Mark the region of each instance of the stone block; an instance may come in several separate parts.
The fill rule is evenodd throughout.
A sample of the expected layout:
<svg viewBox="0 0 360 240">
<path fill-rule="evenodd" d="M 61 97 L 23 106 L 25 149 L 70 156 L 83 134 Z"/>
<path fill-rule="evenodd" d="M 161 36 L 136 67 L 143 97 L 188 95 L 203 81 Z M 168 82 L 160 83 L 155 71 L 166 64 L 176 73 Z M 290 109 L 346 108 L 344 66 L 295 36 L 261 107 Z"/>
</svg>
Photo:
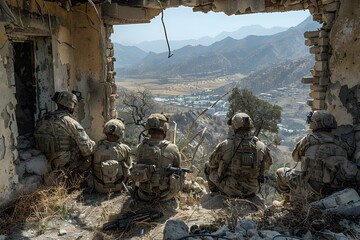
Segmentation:
<svg viewBox="0 0 360 240">
<path fill-rule="evenodd" d="M 329 85 L 330 81 L 330 80 L 327 76 L 323 76 L 319 78 L 319 85 L 324 86 L 325 86 Z"/>
<path fill-rule="evenodd" d="M 26 172 L 30 173 L 31 174 L 36 174 L 40 176 L 42 176 L 45 174 L 47 167 L 47 158 L 44 156 L 46 155 L 40 154 L 42 155 L 35 156 L 31 158 L 26 161 Z"/>
<path fill-rule="evenodd" d="M 313 99 L 309 99 L 311 100 L 307 100 L 307 102 L 306 102 L 308 106 L 312 107 L 313 105 Z"/>
<path fill-rule="evenodd" d="M 327 12 L 336 12 L 339 8 L 340 4 L 339 6 L 339 2 L 333 2 L 331 3 L 323 6 L 323 7 L 326 13 Z"/>
<path fill-rule="evenodd" d="M 323 14 L 322 18 L 324 23 L 329 24 L 333 23 L 335 19 L 335 14 L 333 13 L 328 13 L 330 12 Z"/>
<path fill-rule="evenodd" d="M 313 15 L 313 20 L 317 22 L 322 23 L 322 14 L 313 14 L 312 17 Z"/>
<path fill-rule="evenodd" d="M 315 60 L 318 61 L 327 61 L 328 59 L 328 53 L 317 53 L 319 54 L 315 54 Z"/>
<path fill-rule="evenodd" d="M 325 92 L 326 92 L 327 88 L 328 87 L 317 84 L 312 84 L 311 86 L 310 84 L 310 88 L 312 91 Z"/>
<path fill-rule="evenodd" d="M 180 220 L 168 220 L 165 225 L 163 233 L 163 239 L 166 240 L 177 239 L 185 237 L 189 235 L 189 229 L 185 222 Z"/>
<path fill-rule="evenodd" d="M 301 79 L 301 83 L 306 84 L 317 84 L 319 82 L 319 78 L 317 77 L 304 77 Z"/>
<path fill-rule="evenodd" d="M 319 38 L 317 42 L 318 45 L 321 46 L 327 46 L 329 44 L 329 40 L 330 39 L 326 38 L 322 37 L 324 38 Z"/>
<path fill-rule="evenodd" d="M 327 65 L 327 61 L 316 61 L 314 67 L 315 71 L 326 71 L 328 69 Z"/>
<path fill-rule="evenodd" d="M 329 4 L 335 2 L 335 0 L 322 0 L 322 4 L 324 5 Z"/>
<path fill-rule="evenodd" d="M 321 99 L 321 100 L 325 99 L 326 93 L 322 92 L 312 91 L 314 92 L 310 92 L 309 95 L 311 97 L 315 99 Z"/>
<path fill-rule="evenodd" d="M 306 38 L 305 43 L 306 46 L 310 46 L 317 45 L 318 39 L 319 38 L 309 38 L 311 39 L 307 39 Z"/>
<path fill-rule="evenodd" d="M 320 52 L 320 48 L 317 46 L 313 46 L 309 48 L 309 50 L 310 54 L 319 54 Z"/>
<path fill-rule="evenodd" d="M 329 33 L 329 32 L 322 29 L 319 34 L 320 39 L 321 38 L 324 37 L 328 37 Z"/>
<path fill-rule="evenodd" d="M 311 205 L 319 208 L 325 211 L 325 212 L 329 212 L 337 214 L 343 216 L 359 216 L 360 214 L 360 198 L 358 194 L 355 190 L 351 188 L 348 188 L 341 191 L 335 193 L 327 197 L 313 203 L 311 203 Z"/>
<path fill-rule="evenodd" d="M 314 99 L 312 103 L 312 108 L 317 110 L 324 109 L 325 109 L 325 104 L 324 100 L 316 99 Z"/>
<path fill-rule="evenodd" d="M 304 33 L 304 37 L 307 38 L 318 38 L 319 36 L 319 31 L 308 31 Z"/>
</svg>

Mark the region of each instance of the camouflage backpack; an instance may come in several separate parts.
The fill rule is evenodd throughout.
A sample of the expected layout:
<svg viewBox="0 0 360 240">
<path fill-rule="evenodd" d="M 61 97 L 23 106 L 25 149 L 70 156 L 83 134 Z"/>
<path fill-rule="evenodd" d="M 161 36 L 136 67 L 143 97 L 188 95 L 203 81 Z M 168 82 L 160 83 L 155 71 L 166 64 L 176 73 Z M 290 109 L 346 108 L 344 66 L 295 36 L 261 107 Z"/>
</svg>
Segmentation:
<svg viewBox="0 0 360 240">
<path fill-rule="evenodd" d="M 321 159 L 323 163 L 323 182 L 326 183 L 334 184 L 335 186 L 340 185 L 345 182 L 350 182 L 355 179 L 357 173 L 357 169 L 356 165 L 347 159 L 347 152 L 339 146 L 332 144 L 324 144 L 319 147 L 317 154 L 317 158 Z"/>
<path fill-rule="evenodd" d="M 305 179 L 315 180 L 316 181 L 321 182 L 333 187 L 339 187 L 343 185 L 343 183 L 348 182 L 355 181 L 357 170 L 356 165 L 350 161 L 347 157 L 347 151 L 340 146 L 340 142 L 334 137 L 331 139 L 324 139 L 318 138 L 320 142 L 319 145 L 315 145 L 310 147 L 307 151 L 311 151 L 312 147 L 316 148 L 315 151 L 315 159 L 306 158 L 304 163 L 303 170 L 305 175 Z"/>
<path fill-rule="evenodd" d="M 259 175 L 261 167 L 261 156 L 258 156 L 258 152 L 256 147 L 258 140 L 256 137 L 250 137 L 243 139 L 239 142 L 234 140 L 232 152 L 232 156 L 231 162 L 229 168 L 232 176 L 252 176 L 257 178 Z"/>
<path fill-rule="evenodd" d="M 71 141 L 71 137 L 65 134 L 61 134 L 65 131 L 60 126 L 61 122 L 59 120 L 67 114 L 63 113 L 58 113 L 54 112 L 56 113 L 51 113 L 45 114 L 43 118 L 40 119 L 35 130 L 34 134 L 35 140 L 35 147 L 46 154 L 54 154 L 55 152 L 66 151 L 70 151 Z"/>
<path fill-rule="evenodd" d="M 130 148 L 126 146 L 119 143 L 115 143 L 104 141 L 100 141 L 98 148 L 94 155 L 93 169 L 95 178 L 94 179 L 94 183 L 96 191 L 100 192 L 105 193 L 112 191 L 120 191 L 122 187 L 122 182 L 125 176 L 128 176 L 128 169 L 124 162 L 125 158 L 124 153 L 126 154 L 130 152 Z"/>
<path fill-rule="evenodd" d="M 140 150 L 138 162 L 134 165 L 131 171 L 131 178 L 135 181 L 135 185 L 143 191 L 147 193 L 156 194 L 156 191 L 163 191 L 170 188 L 171 191 L 177 192 L 179 189 L 180 183 L 174 183 L 170 180 L 174 178 L 166 173 L 166 168 L 170 163 L 165 163 L 162 154 L 163 150 L 168 146 L 169 142 L 165 140 L 160 143 L 161 144 L 155 145 L 151 144 L 148 140 L 144 140 L 143 144 Z"/>
</svg>

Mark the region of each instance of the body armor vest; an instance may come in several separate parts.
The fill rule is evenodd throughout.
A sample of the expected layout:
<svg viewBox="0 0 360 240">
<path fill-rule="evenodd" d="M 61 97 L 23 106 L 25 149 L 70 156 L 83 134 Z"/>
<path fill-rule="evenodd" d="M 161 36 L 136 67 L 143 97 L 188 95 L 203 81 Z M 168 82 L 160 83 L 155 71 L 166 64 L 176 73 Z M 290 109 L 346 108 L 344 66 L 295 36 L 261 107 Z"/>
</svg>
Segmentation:
<svg viewBox="0 0 360 240">
<path fill-rule="evenodd" d="M 50 113 L 45 115 L 39 122 L 34 134 L 36 147 L 41 151 L 47 154 L 53 154 L 56 152 L 67 151 L 71 151 L 71 146 L 75 144 L 71 137 L 66 133 L 62 125 L 61 119 L 68 114 L 64 113 L 58 113 Z"/>
<path fill-rule="evenodd" d="M 315 181 L 319 182 L 332 184 L 335 177 L 336 172 L 332 172 L 324 163 L 328 160 L 328 162 L 339 162 L 347 163 L 347 151 L 339 146 L 339 142 L 335 138 L 334 136 L 323 136 L 311 135 L 316 139 L 318 143 L 311 146 L 306 150 L 304 163 L 302 165 L 302 169 L 303 175 L 306 179 Z"/>
<path fill-rule="evenodd" d="M 241 140 L 235 140 L 232 149 L 232 157 L 230 165 L 229 164 L 230 175 L 234 177 L 241 177 L 250 176 L 256 178 L 259 176 L 261 165 L 261 160 L 258 155 L 257 151 L 256 146 L 257 139 L 253 137 L 246 137 Z"/>
<path fill-rule="evenodd" d="M 145 140 L 144 141 L 139 154 L 139 159 L 137 159 L 137 162 L 133 167 L 131 174 L 132 178 L 136 183 L 141 190 L 148 193 L 154 193 L 154 191 L 160 191 L 164 190 L 168 188 L 168 184 L 169 178 L 166 173 L 166 169 L 167 165 L 163 161 L 162 156 L 162 152 L 165 147 L 170 143 L 165 140 L 158 144 L 152 144 L 151 141 Z"/>
<path fill-rule="evenodd" d="M 124 175 L 123 170 L 123 161 L 125 160 L 121 153 L 120 144 L 115 142 L 101 141 L 96 152 L 94 154 L 94 173 L 97 179 L 101 181 L 105 184 L 114 183 L 120 179 Z"/>
</svg>

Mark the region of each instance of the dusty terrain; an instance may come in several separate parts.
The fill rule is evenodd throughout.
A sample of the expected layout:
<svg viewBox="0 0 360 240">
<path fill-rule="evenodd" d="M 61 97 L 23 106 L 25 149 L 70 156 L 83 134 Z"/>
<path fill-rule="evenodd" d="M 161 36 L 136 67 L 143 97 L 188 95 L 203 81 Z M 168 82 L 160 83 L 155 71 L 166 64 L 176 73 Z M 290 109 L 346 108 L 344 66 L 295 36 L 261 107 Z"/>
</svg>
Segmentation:
<svg viewBox="0 0 360 240">
<path fill-rule="evenodd" d="M 196 79 L 195 82 L 193 78 L 189 79 L 179 77 L 165 80 L 153 79 L 130 79 L 130 78 L 115 82 L 118 84 L 118 85 L 129 90 L 133 90 L 144 89 L 150 90 L 152 94 L 157 95 L 190 95 L 197 92 L 201 92 L 207 90 L 211 90 L 222 86 L 228 83 L 239 80 L 244 77 L 244 75 L 238 74 L 231 76 L 214 78 L 206 79 Z"/>
<path fill-rule="evenodd" d="M 29 209 L 22 212 L 27 216 L 12 216 L 13 220 L 23 220 L 22 223 L 5 224 L 2 221 L 2 234 L 6 234 L 7 239 L 100 239 L 163 239 L 163 231 L 165 222 L 170 219 L 184 220 L 189 227 L 193 225 L 208 225 L 215 229 L 225 224 L 227 207 L 224 204 L 224 200 L 222 196 L 217 194 L 213 195 L 205 192 L 198 194 L 181 192 L 176 199 L 163 203 L 149 203 L 133 200 L 126 192 L 110 194 L 106 195 L 79 189 L 56 197 L 65 200 L 60 204 L 55 201 L 51 202 L 52 196 L 55 192 L 50 193 L 47 190 L 39 190 L 36 194 L 24 195 L 11 212 L 11 214 L 17 214 L 16 208 L 23 208 L 26 201 Z M 114 229 L 106 231 L 102 228 L 104 223 L 117 219 L 125 213 L 131 211 L 135 211 L 140 209 L 148 209 L 157 210 L 161 212 L 164 216 L 153 221 L 148 221 L 136 222 L 132 224 L 125 230 Z M 45 200 L 48 208 L 53 208 L 57 210 L 51 214 L 45 215 L 44 209 L 38 208 L 31 205 L 43 205 Z M 47 196 L 37 197 L 34 203 L 35 197 L 42 191 L 46 191 Z M 4 212 L 1 220 L 7 220 L 7 211 Z"/>
</svg>

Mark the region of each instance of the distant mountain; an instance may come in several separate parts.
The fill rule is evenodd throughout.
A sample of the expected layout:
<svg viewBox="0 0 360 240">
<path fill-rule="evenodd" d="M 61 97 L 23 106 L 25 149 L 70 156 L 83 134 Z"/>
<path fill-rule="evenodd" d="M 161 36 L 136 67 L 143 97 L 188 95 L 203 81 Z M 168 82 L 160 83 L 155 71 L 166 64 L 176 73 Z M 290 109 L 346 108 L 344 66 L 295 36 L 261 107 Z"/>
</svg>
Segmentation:
<svg viewBox="0 0 360 240">
<path fill-rule="evenodd" d="M 268 36 L 249 36 L 243 39 L 238 40 L 228 37 L 209 46 L 186 46 L 180 49 L 173 51 L 173 56 L 168 59 L 168 53 L 149 53 L 140 63 L 133 67 L 121 68 L 122 76 L 163 77 L 169 77 L 177 75 L 185 76 L 223 76 L 237 73 L 248 74 L 271 66 L 275 63 L 285 62 L 289 60 L 295 59 L 309 55 L 308 47 L 303 44 L 305 40 L 303 36 L 305 31 L 314 30 L 318 28 L 319 24 L 315 22 L 309 17 L 302 23 L 283 32 Z"/>
<path fill-rule="evenodd" d="M 285 62 L 278 63 L 250 74 L 246 77 L 237 82 L 230 83 L 212 91 L 215 94 L 222 94 L 228 91 L 234 87 L 245 88 L 251 91 L 256 94 L 279 88 L 286 87 L 306 88 L 309 87 L 301 83 L 301 78 L 310 74 L 309 70 L 314 64 L 314 58 L 310 55 L 304 57 L 287 61 Z"/>
<path fill-rule="evenodd" d="M 125 46 L 121 44 L 117 43 L 114 43 L 114 48 L 115 53 L 114 53 L 116 60 L 115 64 L 115 68 L 117 68 L 128 67 L 136 64 L 140 62 L 148 53 L 136 47 L 132 46 Z"/>
<path fill-rule="evenodd" d="M 252 25 L 250 26 L 245 26 L 235 31 L 231 32 L 223 32 L 214 37 L 205 37 L 195 40 L 196 39 L 182 40 L 173 40 L 169 39 L 170 46 L 172 50 L 176 50 L 188 45 L 195 46 L 199 45 L 208 46 L 218 41 L 220 41 L 227 37 L 230 37 L 236 39 L 241 39 L 246 37 L 250 35 L 257 35 L 259 36 L 272 35 L 286 30 L 287 28 L 278 27 L 266 28 L 259 25 Z M 165 39 L 162 40 L 148 41 L 141 42 L 133 45 L 147 52 L 152 52 L 159 53 L 168 51 L 167 46 Z"/>
</svg>

